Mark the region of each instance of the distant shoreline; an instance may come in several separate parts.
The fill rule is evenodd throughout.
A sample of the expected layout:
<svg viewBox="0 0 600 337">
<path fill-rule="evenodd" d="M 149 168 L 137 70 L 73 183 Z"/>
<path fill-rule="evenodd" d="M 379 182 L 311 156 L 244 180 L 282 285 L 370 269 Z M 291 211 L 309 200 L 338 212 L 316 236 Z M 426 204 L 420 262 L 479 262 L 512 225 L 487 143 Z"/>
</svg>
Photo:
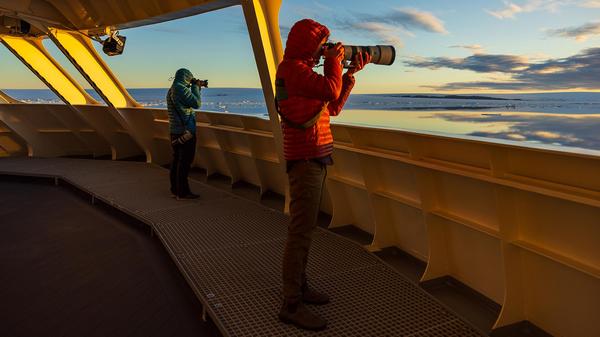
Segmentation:
<svg viewBox="0 0 600 337">
<path fill-rule="evenodd" d="M 474 100 L 487 100 L 508 101 L 520 101 L 523 99 L 515 99 L 495 97 L 486 96 L 470 95 L 418 95 L 396 94 L 385 95 L 390 97 L 413 98 L 436 99 L 451 99 Z"/>
<path fill-rule="evenodd" d="M 498 109 L 503 107 L 493 106 L 455 106 L 457 107 L 451 106 L 426 106 L 422 107 L 395 107 L 387 108 L 384 110 L 397 111 L 420 111 L 443 110 L 452 111 L 455 110 L 485 110 Z M 364 108 L 364 110 L 379 110 L 377 109 Z"/>
</svg>

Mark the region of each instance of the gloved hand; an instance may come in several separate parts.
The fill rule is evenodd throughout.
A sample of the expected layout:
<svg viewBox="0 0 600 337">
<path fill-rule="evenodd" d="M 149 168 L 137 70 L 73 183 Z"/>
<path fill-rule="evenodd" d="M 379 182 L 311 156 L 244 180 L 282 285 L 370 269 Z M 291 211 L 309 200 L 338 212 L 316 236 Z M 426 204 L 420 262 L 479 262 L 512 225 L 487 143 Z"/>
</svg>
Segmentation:
<svg viewBox="0 0 600 337">
<path fill-rule="evenodd" d="M 343 60 L 344 56 L 344 48 L 341 42 L 337 42 L 333 47 L 326 48 L 323 53 L 324 58 L 334 58 L 338 60 L 340 62 Z"/>
<path fill-rule="evenodd" d="M 370 63 L 371 59 L 371 57 L 369 53 L 361 52 L 361 53 L 356 55 L 354 60 L 351 63 L 347 71 L 348 75 L 352 76 L 357 72 L 361 71 L 364 67 L 366 64 Z"/>
</svg>

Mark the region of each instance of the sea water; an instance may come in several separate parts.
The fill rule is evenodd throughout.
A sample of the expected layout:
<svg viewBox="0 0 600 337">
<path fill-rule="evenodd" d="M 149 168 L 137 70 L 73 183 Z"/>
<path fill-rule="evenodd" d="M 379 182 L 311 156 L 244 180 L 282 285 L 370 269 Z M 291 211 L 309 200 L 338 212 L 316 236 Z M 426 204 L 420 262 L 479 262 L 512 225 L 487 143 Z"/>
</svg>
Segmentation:
<svg viewBox="0 0 600 337">
<path fill-rule="evenodd" d="M 534 143 L 573 147 L 596 150 L 600 150 L 600 93 L 542 93 L 540 94 L 520 94 L 482 95 L 466 97 L 431 95 L 417 97 L 411 94 L 352 94 L 345 105 L 343 114 L 331 121 L 338 123 L 416 131 L 424 131 L 448 134 L 456 134 Z M 252 115 L 262 118 L 268 118 L 264 97 L 261 89 L 247 88 L 208 88 L 202 90 L 202 110 L 220 112 Z M 155 108 L 167 108 L 165 99 L 167 88 L 155 89 L 128 89 L 129 93 L 143 106 Z M 50 90 L 38 90 L 30 89 L 12 90 L 8 89 L 4 91 L 15 98 L 28 103 L 62 103 Z M 90 95 L 102 101 L 94 91 L 89 90 Z"/>
</svg>

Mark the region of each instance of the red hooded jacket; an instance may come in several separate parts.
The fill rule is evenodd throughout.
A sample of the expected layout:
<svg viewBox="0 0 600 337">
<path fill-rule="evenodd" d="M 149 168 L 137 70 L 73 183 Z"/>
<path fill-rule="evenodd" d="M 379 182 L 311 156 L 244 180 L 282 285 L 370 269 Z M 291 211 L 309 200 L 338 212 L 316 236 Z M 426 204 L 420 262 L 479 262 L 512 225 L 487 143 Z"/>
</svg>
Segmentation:
<svg viewBox="0 0 600 337">
<path fill-rule="evenodd" d="M 283 60 L 278 67 L 276 75 L 277 80 L 284 83 L 287 98 L 278 101 L 280 112 L 288 120 L 297 124 L 304 124 L 319 112 L 323 107 L 324 103 L 329 102 L 327 108 L 314 125 L 306 129 L 295 128 L 282 121 L 285 160 L 298 160 L 324 157 L 333 153 L 333 139 L 330 127 L 330 116 L 335 116 L 339 114 L 349 95 L 354 84 L 354 76 L 342 75 L 342 58 L 326 58 L 324 64 L 324 76 L 312 71 L 315 64 L 313 55 L 323 39 L 329 36 L 329 30 L 324 26 L 310 19 L 305 19 L 294 24 L 289 33 Z"/>
</svg>

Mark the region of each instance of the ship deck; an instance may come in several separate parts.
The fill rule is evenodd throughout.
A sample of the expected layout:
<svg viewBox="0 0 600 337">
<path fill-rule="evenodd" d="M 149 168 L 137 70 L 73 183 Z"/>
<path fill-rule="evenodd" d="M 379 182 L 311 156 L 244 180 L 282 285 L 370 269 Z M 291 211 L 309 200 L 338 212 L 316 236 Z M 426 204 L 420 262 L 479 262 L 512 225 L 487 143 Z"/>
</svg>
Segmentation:
<svg viewBox="0 0 600 337">
<path fill-rule="evenodd" d="M 149 235 L 146 226 L 106 207 L 90 204 L 83 194 L 68 188 L 53 186 L 50 182 L 27 178 L 0 177 L 0 318 L 0 335 L 14 337 L 39 336 L 86 337 L 119 336 L 162 337 L 168 336 L 187 337 L 217 337 L 221 335 L 211 321 L 201 321 L 202 307 L 160 242 Z"/>
<path fill-rule="evenodd" d="M 168 171 L 159 166 L 136 162 L 56 158 L 52 159 L 10 158 L 0 160 L 0 175 L 52 178 L 57 183 L 70 185 L 83 192 L 93 202 L 101 202 L 147 225 L 152 233 L 156 235 L 203 306 L 224 336 L 481 336 L 485 335 L 382 260 L 351 240 L 320 228 L 316 230 L 307 273 L 314 287 L 331 295 L 332 304 L 312 308 L 329 321 L 328 329 L 319 333 L 304 332 L 279 322 L 276 316 L 280 303 L 280 262 L 286 235 L 287 216 L 257 203 L 197 181 L 191 181 L 191 189 L 202 196 L 199 200 L 177 201 L 168 194 Z"/>
</svg>

